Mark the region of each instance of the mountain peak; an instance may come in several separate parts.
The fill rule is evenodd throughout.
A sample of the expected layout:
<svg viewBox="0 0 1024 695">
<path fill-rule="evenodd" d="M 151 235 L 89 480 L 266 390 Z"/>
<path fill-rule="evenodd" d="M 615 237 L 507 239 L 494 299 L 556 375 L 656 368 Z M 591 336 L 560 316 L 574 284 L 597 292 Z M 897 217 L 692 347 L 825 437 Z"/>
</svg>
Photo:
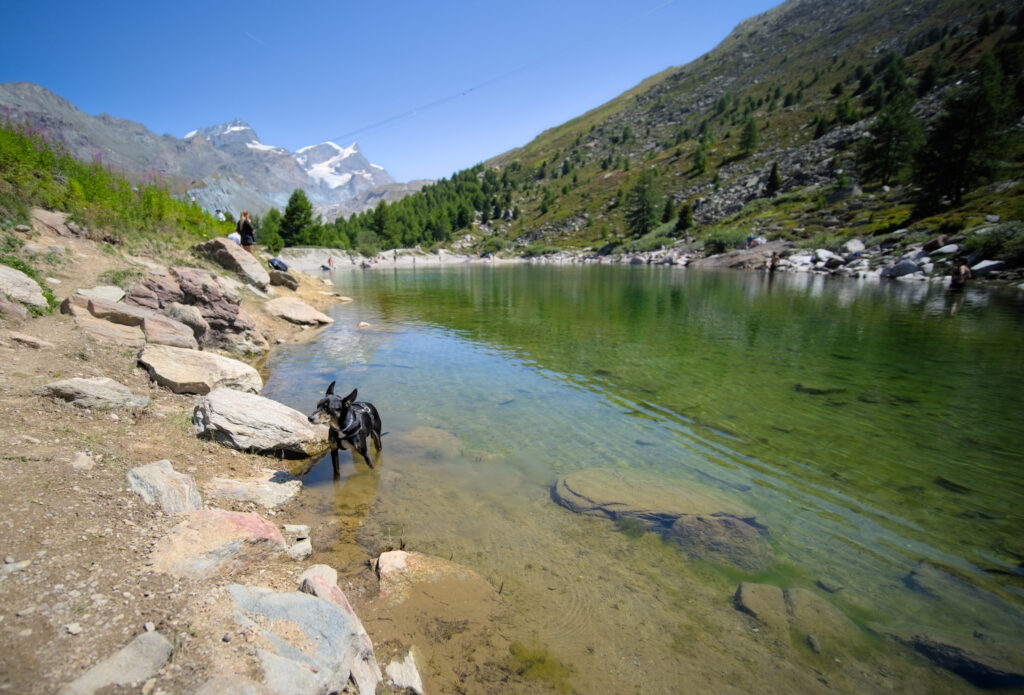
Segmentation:
<svg viewBox="0 0 1024 695">
<path fill-rule="evenodd" d="M 192 131 L 186 135 L 184 139 L 189 139 L 200 135 L 206 138 L 215 148 L 220 148 L 226 145 L 253 143 L 260 144 L 260 140 L 250 125 L 238 118 L 230 122 Z"/>
</svg>

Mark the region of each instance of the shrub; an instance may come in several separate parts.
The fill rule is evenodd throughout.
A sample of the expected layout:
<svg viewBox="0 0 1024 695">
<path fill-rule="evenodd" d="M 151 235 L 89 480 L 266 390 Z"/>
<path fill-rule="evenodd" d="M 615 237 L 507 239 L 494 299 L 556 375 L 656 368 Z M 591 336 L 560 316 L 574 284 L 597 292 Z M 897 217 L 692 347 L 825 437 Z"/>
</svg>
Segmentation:
<svg viewBox="0 0 1024 695">
<path fill-rule="evenodd" d="M 742 229 L 731 229 L 729 230 L 716 230 L 707 235 L 703 240 L 704 250 L 707 255 L 714 255 L 740 248 L 745 244 L 746 234 Z"/>
<path fill-rule="evenodd" d="M 1024 222 L 1015 221 L 998 225 L 994 227 L 974 233 L 964 241 L 963 246 L 966 251 L 979 253 L 987 259 L 996 259 L 1005 261 L 1009 265 L 1016 267 L 1024 266 Z"/>
</svg>

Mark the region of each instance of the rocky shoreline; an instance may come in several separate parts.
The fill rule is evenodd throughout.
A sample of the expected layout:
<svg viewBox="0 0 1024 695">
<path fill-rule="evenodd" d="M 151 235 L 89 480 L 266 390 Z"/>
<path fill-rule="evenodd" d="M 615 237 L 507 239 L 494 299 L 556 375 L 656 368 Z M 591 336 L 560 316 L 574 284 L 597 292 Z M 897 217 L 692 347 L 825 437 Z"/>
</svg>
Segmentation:
<svg viewBox="0 0 1024 695">
<path fill-rule="evenodd" d="M 10 503 L 0 514 L 0 528 L 6 528 L 0 590 L 11 612 L 0 614 L 0 633 L 8 647 L 0 658 L 0 691 L 79 694 L 96 692 L 300 694 L 338 692 L 425 692 L 413 644 L 393 638 L 375 650 L 346 593 L 381 619 L 402 602 L 393 586 L 448 581 L 494 590 L 473 573 L 449 562 L 396 549 L 348 566 L 346 577 L 308 557 L 331 544 L 332 521 L 314 517 L 309 524 L 293 523 L 303 485 L 290 466 L 306 467 L 327 449 L 326 427 L 310 425 L 303 414 L 258 394 L 264 382 L 257 368 L 273 345 L 305 339 L 332 320 L 317 309 L 341 300 L 323 281 L 297 273 L 273 280 L 261 262 L 226 240 L 212 240 L 195 251 L 226 271 L 106 255 L 54 213 L 38 210 L 32 227 L 17 232 L 62 260 L 48 269 L 62 312 L 32 318 L 25 307 L 44 306 L 38 284 L 17 270 L 3 279 L 5 325 L 0 346 L 7 368 L 0 377 L 0 396 L 6 416 L 0 437 L 9 447 L 0 460 L 0 486 Z M 125 289 L 100 281 L 126 264 L 135 280 Z"/>
<path fill-rule="evenodd" d="M 0 528 L 5 529 L 0 591 L 8 610 L 1 614 L 0 690 L 23 693 L 116 692 L 281 695 L 341 692 L 380 693 L 544 690 L 509 662 L 511 638 L 500 628 L 506 608 L 500 588 L 454 562 L 384 545 L 371 551 L 349 542 L 343 562 L 331 555 L 347 524 L 303 505 L 301 473 L 325 451 L 327 429 L 310 425 L 303 414 L 263 396 L 260 366 L 273 346 L 307 339 L 333 320 L 320 310 L 342 300 L 315 264 L 324 250 L 287 250 L 291 272 L 274 272 L 224 239 L 197 246 L 194 256 L 166 262 L 107 254 L 52 212 L 36 211 L 34 227 L 18 232 L 53 257 L 46 283 L 56 288 L 62 311 L 32 319 L 27 308 L 45 298 L 26 275 L 12 291 L 5 284 L 5 330 L 0 335 L 0 401 L 7 417 L 0 427 L 0 488 L 10 503 L 0 510 Z M 774 564 L 769 532 L 739 503 L 690 490 L 662 490 L 657 499 L 635 493 L 655 487 L 612 472 L 582 471 L 554 482 L 551 499 L 572 512 L 613 520 L 628 532 L 656 532 L 693 558 L 746 572 L 762 572 Z M 742 582 L 729 603 L 752 632 L 771 634 L 784 658 L 799 662 L 801 649 L 846 661 L 871 638 L 829 602 L 828 594 L 842 589 L 821 578 L 822 593 Z M 982 687 L 1024 683 L 1024 666 L 1014 653 L 943 636 L 894 633 L 885 637 Z M 615 258 L 616 262 L 734 268 L 757 267 L 774 253 L 788 254 L 788 269 L 799 272 L 858 272 L 859 260 L 903 262 L 864 248 L 839 265 L 828 253 L 799 254 L 777 241 L 730 254 L 697 260 L 678 249 Z M 399 251 L 391 256 L 392 267 L 525 262 L 509 259 Z M 923 566 L 910 580 L 959 602 L 959 586 L 940 570 Z M 530 262 L 584 263 L 612 261 L 568 254 Z M 454 437 L 439 430 L 397 435 L 416 439 Z M 129 270 L 124 289 L 103 281 Z M 349 258 L 335 270 L 360 268 Z M 369 267 L 388 268 L 386 256 Z"/>
</svg>

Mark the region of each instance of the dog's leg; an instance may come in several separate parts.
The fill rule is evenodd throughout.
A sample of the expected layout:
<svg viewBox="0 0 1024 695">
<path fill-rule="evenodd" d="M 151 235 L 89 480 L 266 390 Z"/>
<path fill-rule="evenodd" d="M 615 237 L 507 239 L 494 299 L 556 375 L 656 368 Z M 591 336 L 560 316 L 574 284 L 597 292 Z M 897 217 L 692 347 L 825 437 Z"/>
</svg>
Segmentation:
<svg viewBox="0 0 1024 695">
<path fill-rule="evenodd" d="M 340 479 L 340 470 L 338 449 L 340 444 L 338 435 L 336 430 L 332 427 L 329 431 L 329 437 L 330 453 L 333 471 L 333 479 L 336 480 Z"/>
<path fill-rule="evenodd" d="M 369 454 L 367 444 L 365 437 L 360 436 L 350 439 L 350 441 L 354 449 L 363 457 L 370 469 L 374 468 L 373 461 Z"/>
</svg>

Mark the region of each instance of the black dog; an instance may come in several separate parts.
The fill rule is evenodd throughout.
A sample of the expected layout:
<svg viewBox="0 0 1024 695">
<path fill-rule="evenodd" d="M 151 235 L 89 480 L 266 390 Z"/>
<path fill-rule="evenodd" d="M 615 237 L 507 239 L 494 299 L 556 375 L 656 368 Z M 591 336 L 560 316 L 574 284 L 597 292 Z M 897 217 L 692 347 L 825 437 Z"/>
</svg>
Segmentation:
<svg viewBox="0 0 1024 695">
<path fill-rule="evenodd" d="M 382 449 L 381 438 L 381 420 L 377 410 L 370 402 L 356 402 L 357 388 L 344 398 L 334 395 L 334 381 L 327 388 L 325 397 L 318 402 L 316 410 L 307 417 L 312 424 L 328 424 L 331 458 L 335 476 L 339 475 L 338 448 L 351 448 L 358 452 L 372 470 L 373 462 L 366 447 L 368 438 L 372 439 L 379 453 Z"/>
</svg>

